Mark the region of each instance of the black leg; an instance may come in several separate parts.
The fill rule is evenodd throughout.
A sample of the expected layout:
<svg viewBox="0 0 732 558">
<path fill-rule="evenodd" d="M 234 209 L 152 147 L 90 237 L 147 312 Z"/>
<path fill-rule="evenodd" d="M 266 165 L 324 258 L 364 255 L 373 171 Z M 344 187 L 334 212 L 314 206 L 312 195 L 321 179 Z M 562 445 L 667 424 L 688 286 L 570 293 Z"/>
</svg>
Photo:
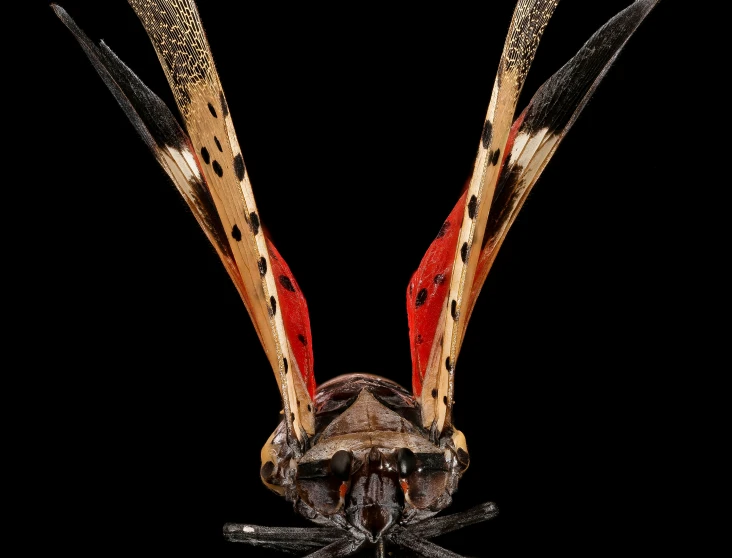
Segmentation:
<svg viewBox="0 0 732 558">
<path fill-rule="evenodd" d="M 304 557 L 305 558 L 343 558 L 349 556 L 358 550 L 363 544 L 365 539 L 356 540 L 352 538 L 347 534 L 342 531 L 340 533 L 341 540 L 336 541 Z"/>
<path fill-rule="evenodd" d="M 349 556 L 358 550 L 364 543 L 364 539 L 357 538 L 338 528 L 302 528 L 268 527 L 243 524 L 227 523 L 224 527 L 224 536 L 230 541 L 299 554 L 310 552 L 305 558 L 339 558 Z M 461 556 L 426 540 L 473 524 L 491 519 L 499 513 L 494 503 L 489 502 L 465 511 L 442 517 L 432 518 L 405 528 L 397 528 L 386 537 L 390 542 L 419 554 L 425 558 L 462 558 Z M 376 558 L 385 558 L 384 544 L 381 540 L 376 550 Z"/>
<path fill-rule="evenodd" d="M 293 553 L 311 552 L 315 549 L 321 549 L 335 542 L 340 542 L 344 536 L 344 531 L 334 528 L 303 528 L 269 527 L 232 523 L 224 524 L 223 533 L 227 540 L 234 542 L 239 542 L 261 547 L 275 549 Z M 341 556 L 338 554 L 325 554 L 322 556 Z"/>
<path fill-rule="evenodd" d="M 464 558 L 464 557 L 448 550 L 423 538 L 414 535 L 405 529 L 395 529 L 388 537 L 390 541 L 399 546 L 415 552 L 424 558 Z"/>
<path fill-rule="evenodd" d="M 477 523 L 489 520 L 495 517 L 498 513 L 498 508 L 494 503 L 489 502 L 464 511 L 440 517 L 434 517 L 421 522 L 414 525 L 405 527 L 404 530 L 410 534 L 418 538 L 428 539 Z"/>
</svg>

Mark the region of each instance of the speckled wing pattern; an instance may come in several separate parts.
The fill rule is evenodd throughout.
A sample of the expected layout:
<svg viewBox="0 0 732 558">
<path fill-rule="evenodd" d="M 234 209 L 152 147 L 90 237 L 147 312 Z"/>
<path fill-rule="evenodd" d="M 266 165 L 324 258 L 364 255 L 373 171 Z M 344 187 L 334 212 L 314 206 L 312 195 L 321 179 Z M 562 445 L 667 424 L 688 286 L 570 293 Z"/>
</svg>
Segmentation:
<svg viewBox="0 0 732 558">
<path fill-rule="evenodd" d="M 91 42 L 59 6 L 52 7 L 75 36 L 96 69 L 156 158 L 181 193 L 219 255 L 242 298 L 275 374 L 281 393 L 288 436 L 296 453 L 314 432 L 313 399 L 315 387 L 309 319 L 306 302 L 291 272 L 263 229 L 229 111 L 198 12 L 192 0 L 129 0 L 130 4 L 143 24 L 155 48 L 184 121 L 185 132 L 166 106 L 103 43 L 98 47 Z"/>
<path fill-rule="evenodd" d="M 197 161 L 189 138 L 163 101 L 144 85 L 141 81 L 103 42 L 97 47 L 60 6 L 51 4 L 55 13 L 73 34 L 92 63 L 94 67 L 159 163 L 171 179 L 191 209 L 198 222 L 216 250 L 232 280 L 239 290 L 243 290 L 241 277 L 226 239 L 226 234 L 222 227 Z"/>
<path fill-rule="evenodd" d="M 282 394 L 284 413 L 289 432 L 299 439 L 314 432 L 312 396 L 300 373 L 294 373 L 295 359 L 287 337 L 277 279 L 272 271 L 274 267 L 260 221 L 250 182 L 222 88 L 196 6 L 192 0 L 129 0 L 130 4 L 138 16 L 153 44 L 174 95 L 192 144 L 202 163 L 201 168 L 212 195 L 216 210 L 225 231 L 246 292 L 245 303 L 275 373 Z"/>
<path fill-rule="evenodd" d="M 569 61 L 539 88 L 512 127 L 484 238 L 477 270 L 473 283 L 465 321 L 469 320 L 478 295 L 509 229 L 538 178 L 626 43 L 659 0 L 638 0 L 617 14 L 598 30 Z"/>
<path fill-rule="evenodd" d="M 502 242 L 528 194 L 558 146 L 627 41 L 659 0 L 638 0 L 612 18 L 594 34 L 575 56 L 539 88 L 527 107 L 511 126 L 517 97 L 543 29 L 557 2 L 520 2 L 516 10 L 499 68 L 472 177 L 467 189 L 443 225 L 409 284 L 407 298 L 413 368 L 413 391 L 422 400 L 424 425 L 440 432 L 449 424 L 454 391 L 454 369 L 463 335 L 477 298 Z"/>
<path fill-rule="evenodd" d="M 461 317 L 462 308 L 467 306 L 471 287 L 481 251 L 472 248 L 481 245 L 502 159 L 520 92 L 544 30 L 559 0 L 520 0 L 515 9 L 499 64 L 472 175 L 465 196 L 460 218 L 456 215 L 449 228 L 459 228 L 449 273 L 447 294 L 437 323 L 428 335 L 431 340 L 427 362 L 419 362 L 413 373 L 413 386 L 422 406 L 423 426 L 441 433 L 450 420 L 454 390 L 454 373 L 465 325 Z M 434 278 L 434 273 L 420 266 L 410 283 L 411 292 L 420 293 Z M 412 315 L 411 306 L 420 301 L 409 298 L 410 335 L 419 334 L 412 325 L 418 318 Z M 415 375 L 422 381 L 418 394 Z"/>
</svg>

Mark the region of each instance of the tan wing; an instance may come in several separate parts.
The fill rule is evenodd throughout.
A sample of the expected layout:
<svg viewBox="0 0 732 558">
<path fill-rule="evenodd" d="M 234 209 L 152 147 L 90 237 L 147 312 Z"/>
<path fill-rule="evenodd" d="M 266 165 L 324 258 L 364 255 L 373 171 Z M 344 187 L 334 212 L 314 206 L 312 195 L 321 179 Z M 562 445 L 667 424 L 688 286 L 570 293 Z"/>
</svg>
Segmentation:
<svg viewBox="0 0 732 558">
<path fill-rule="evenodd" d="M 437 436 L 450 424 L 454 392 L 454 371 L 467 321 L 462 319 L 461 310 L 468 307 L 471 288 L 478 263 L 485 228 L 499 173 L 501 161 L 513 120 L 519 95 L 544 30 L 559 0 L 520 0 L 515 9 L 497 72 L 472 176 L 468 186 L 452 268 L 449 290 L 432 353 L 438 357 L 431 359 L 423 383 L 433 389 L 424 389 L 420 397 L 424 427 L 436 429 Z"/>
<path fill-rule="evenodd" d="M 576 55 L 539 88 L 525 109 L 513 125 L 490 215 L 468 306 L 463 312 L 467 323 L 483 284 L 506 235 L 532 188 L 560 144 L 628 40 L 659 0 L 638 0 L 617 14 L 593 34 Z"/>
<path fill-rule="evenodd" d="M 98 73 L 152 153 L 178 190 L 222 261 L 231 279 L 243 298 L 247 296 L 242 280 L 230 249 L 228 240 L 217 214 L 190 139 L 163 101 L 155 94 L 103 43 L 98 46 L 90 40 L 63 8 L 52 3 L 52 8 L 60 19 L 73 34 Z"/>
<path fill-rule="evenodd" d="M 294 369 L 295 359 L 286 334 L 273 266 L 246 169 L 225 98 L 196 6 L 192 0 L 128 0 L 151 39 L 165 72 L 211 193 L 217 212 L 227 236 L 246 296 L 242 297 L 272 366 L 281 391 L 285 418 L 291 439 L 304 440 L 305 435 L 314 433 L 313 404 L 299 406 L 299 402 L 311 401 L 305 381 Z"/>
</svg>

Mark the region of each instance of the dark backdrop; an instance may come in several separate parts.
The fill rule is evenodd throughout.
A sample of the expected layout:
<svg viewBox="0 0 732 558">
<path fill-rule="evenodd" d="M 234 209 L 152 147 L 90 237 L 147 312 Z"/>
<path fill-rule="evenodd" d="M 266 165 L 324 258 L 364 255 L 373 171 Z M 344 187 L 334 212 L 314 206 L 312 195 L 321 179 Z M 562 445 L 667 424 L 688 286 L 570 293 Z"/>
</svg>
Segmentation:
<svg viewBox="0 0 732 558">
<path fill-rule="evenodd" d="M 279 399 L 274 378 L 238 295 L 196 223 L 74 41 L 49 8 L 40 4 L 33 39 L 43 46 L 34 132 L 44 145 L 23 198 L 32 208 L 42 200 L 43 217 L 31 221 L 18 237 L 39 237 L 35 259 L 50 261 L 36 275 L 42 310 L 32 312 L 22 328 L 45 339 L 43 347 L 25 354 L 29 362 L 51 356 L 37 378 L 37 414 L 44 417 L 39 446 L 51 486 L 35 511 L 71 521 L 67 543 L 90 537 L 101 554 L 118 545 L 170 555 L 267 555 L 222 541 L 221 527 L 226 520 L 266 525 L 306 525 L 285 501 L 268 492 L 258 479 L 260 448 L 278 421 Z M 498 519 L 438 540 L 448 548 L 470 556 L 514 556 L 542 550 L 594 554 L 638 528 L 625 514 L 657 482 L 647 462 L 659 437 L 653 404 L 665 382 L 659 362 L 678 349 L 673 336 L 683 287 L 678 271 L 689 248 L 685 243 L 678 165 L 693 164 L 679 137 L 678 39 L 664 2 L 643 23 L 552 160 L 514 226 L 487 281 L 471 321 L 457 368 L 455 420 L 467 438 L 473 461 L 454 498 L 453 512 L 491 499 L 502 511 Z M 405 306 L 406 283 L 455 202 L 470 171 L 513 3 L 405 8 L 367 4 L 329 8 L 208 1 L 199 5 L 264 221 L 306 295 L 310 309 L 318 382 L 352 370 L 381 374 L 409 386 L 411 370 Z M 172 107 L 173 101 L 153 49 L 132 10 L 122 1 L 100 3 L 66 0 L 61 3 L 93 39 L 102 39 Z M 563 1 L 548 27 L 520 101 L 521 109 L 537 87 L 628 1 L 594 3 Z"/>
</svg>

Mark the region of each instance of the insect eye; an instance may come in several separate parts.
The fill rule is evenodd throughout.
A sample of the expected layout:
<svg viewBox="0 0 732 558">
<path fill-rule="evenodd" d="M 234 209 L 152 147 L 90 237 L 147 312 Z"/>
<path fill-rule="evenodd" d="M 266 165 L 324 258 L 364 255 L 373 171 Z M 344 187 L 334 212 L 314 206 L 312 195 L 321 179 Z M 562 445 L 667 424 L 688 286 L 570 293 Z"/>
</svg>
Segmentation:
<svg viewBox="0 0 732 558">
<path fill-rule="evenodd" d="M 330 470 L 333 475 L 340 480 L 345 481 L 349 479 L 351 471 L 352 456 L 350 452 L 345 450 L 338 450 L 332 457 L 330 463 Z"/>
<path fill-rule="evenodd" d="M 409 448 L 400 448 L 397 452 L 397 460 L 398 470 L 401 477 L 408 477 L 416 468 L 416 458 L 414 453 Z"/>
</svg>

